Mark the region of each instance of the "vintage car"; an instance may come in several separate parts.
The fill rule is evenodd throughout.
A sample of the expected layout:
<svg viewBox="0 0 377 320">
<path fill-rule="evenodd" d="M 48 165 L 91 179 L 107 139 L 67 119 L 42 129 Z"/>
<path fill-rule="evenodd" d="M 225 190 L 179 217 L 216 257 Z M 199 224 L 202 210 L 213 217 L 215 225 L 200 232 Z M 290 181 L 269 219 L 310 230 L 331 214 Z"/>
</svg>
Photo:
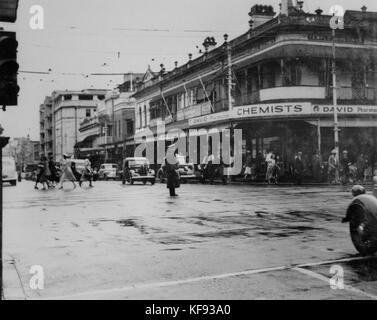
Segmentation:
<svg viewBox="0 0 377 320">
<path fill-rule="evenodd" d="M 149 181 L 153 186 L 155 183 L 155 171 L 150 168 L 150 164 L 147 158 L 139 157 L 132 157 L 126 158 L 123 162 L 122 183 L 125 184 L 126 182 L 132 185 L 135 181 L 139 181 L 145 184 Z"/>
<path fill-rule="evenodd" d="M 111 179 L 115 180 L 119 179 L 118 165 L 114 163 L 104 163 L 103 165 L 102 163 L 98 172 L 98 179 L 101 180 L 107 180 Z"/>
<path fill-rule="evenodd" d="M 11 184 L 12 186 L 16 186 L 17 182 L 17 174 L 15 161 L 13 157 L 3 156 L 2 159 L 2 183 L 7 182 Z"/>
<path fill-rule="evenodd" d="M 179 168 L 178 170 L 180 177 L 180 181 L 184 183 L 191 179 L 198 179 L 200 178 L 200 174 L 196 172 L 194 164 L 190 163 L 186 163 L 185 158 L 184 156 L 178 155 L 177 158 L 179 164 Z M 164 169 L 164 163 L 160 168 L 157 173 L 157 176 L 160 182 L 163 183 L 166 181 L 166 173 Z"/>
<path fill-rule="evenodd" d="M 346 213 L 346 217 L 341 222 L 349 222 L 349 226 L 351 239 L 356 249 L 363 255 L 372 255 L 377 252 L 377 198 L 376 200 L 377 192 L 377 171 L 374 180 L 374 195 L 366 194 L 365 188 L 359 185 L 353 186 L 352 191 L 354 198 L 348 208 Z"/>
</svg>

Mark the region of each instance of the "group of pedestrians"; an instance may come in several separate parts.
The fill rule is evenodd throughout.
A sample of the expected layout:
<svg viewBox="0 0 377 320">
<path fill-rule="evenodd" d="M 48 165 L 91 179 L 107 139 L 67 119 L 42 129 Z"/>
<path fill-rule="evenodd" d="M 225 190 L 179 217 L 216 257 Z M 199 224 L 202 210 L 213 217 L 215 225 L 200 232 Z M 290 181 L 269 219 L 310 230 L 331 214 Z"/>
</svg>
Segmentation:
<svg viewBox="0 0 377 320">
<path fill-rule="evenodd" d="M 60 164 L 60 169 L 58 169 L 51 156 L 49 160 L 43 155 L 39 164 L 34 188 L 39 190 L 38 183 L 42 185 L 43 190 L 47 190 L 49 188 L 53 188 L 58 187 L 59 189 L 63 189 L 63 183 L 67 181 L 71 182 L 76 189 L 76 180 L 81 188 L 83 182 L 88 181 L 90 187 L 93 187 L 92 180 L 93 182 L 93 171 L 89 159 L 86 159 L 84 163 L 84 168 L 81 173 L 77 172 L 74 162 L 70 160 L 68 155 L 64 154 L 62 160 Z"/>
<path fill-rule="evenodd" d="M 328 180 L 330 184 L 336 184 L 340 183 L 345 185 L 351 183 L 356 183 L 354 182 L 362 183 L 366 179 L 371 178 L 372 174 L 372 168 L 370 165 L 369 160 L 362 152 L 358 156 L 356 162 L 354 162 L 350 159 L 349 154 L 347 150 L 343 150 L 338 162 L 336 149 L 333 149 L 329 157 L 328 162 Z"/>
<path fill-rule="evenodd" d="M 243 178 L 244 182 L 255 181 L 261 173 L 263 167 L 266 171 L 263 173 L 265 177 L 265 181 L 269 184 L 273 183 L 277 185 L 281 170 L 282 164 L 282 160 L 280 156 L 270 151 L 263 158 L 263 154 L 259 154 L 254 164 L 253 160 L 252 155 L 250 150 L 246 150 L 246 158 L 245 163 L 243 167 L 244 176 Z"/>
</svg>

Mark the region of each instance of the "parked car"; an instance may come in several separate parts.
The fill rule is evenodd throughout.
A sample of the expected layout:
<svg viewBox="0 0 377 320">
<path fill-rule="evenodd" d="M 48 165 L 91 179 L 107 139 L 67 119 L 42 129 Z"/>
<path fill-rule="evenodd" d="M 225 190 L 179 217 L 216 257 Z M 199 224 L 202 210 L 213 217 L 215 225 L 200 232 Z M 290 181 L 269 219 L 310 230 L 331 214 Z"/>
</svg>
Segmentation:
<svg viewBox="0 0 377 320">
<path fill-rule="evenodd" d="M 145 184 L 149 181 L 153 186 L 155 183 L 155 171 L 150 168 L 150 164 L 147 158 L 139 157 L 130 157 L 123 160 L 123 166 L 122 183 L 125 184 L 126 182 L 133 185 L 135 181 L 139 181 Z"/>
<path fill-rule="evenodd" d="M 200 175 L 195 169 L 195 167 L 193 163 L 186 163 L 185 158 L 184 156 L 178 155 L 177 158 L 179 164 L 179 168 L 178 170 L 180 177 L 181 182 L 186 183 L 188 180 L 193 179 L 200 179 Z M 164 164 L 163 164 L 158 171 L 157 176 L 160 182 L 163 183 L 166 181 L 166 173 L 164 169 Z"/>
<path fill-rule="evenodd" d="M 17 178 L 18 176 L 17 174 L 15 161 L 13 157 L 3 156 L 2 159 L 2 183 L 7 182 L 11 184 L 12 186 L 16 186 L 17 182 Z"/>
<path fill-rule="evenodd" d="M 101 180 L 106 180 L 111 179 L 115 180 L 119 179 L 118 165 L 114 163 L 104 163 L 103 165 L 102 163 L 98 172 L 98 179 Z"/>
<path fill-rule="evenodd" d="M 37 175 L 38 169 L 38 163 L 27 163 L 25 167 L 25 180 L 35 181 Z"/>
</svg>

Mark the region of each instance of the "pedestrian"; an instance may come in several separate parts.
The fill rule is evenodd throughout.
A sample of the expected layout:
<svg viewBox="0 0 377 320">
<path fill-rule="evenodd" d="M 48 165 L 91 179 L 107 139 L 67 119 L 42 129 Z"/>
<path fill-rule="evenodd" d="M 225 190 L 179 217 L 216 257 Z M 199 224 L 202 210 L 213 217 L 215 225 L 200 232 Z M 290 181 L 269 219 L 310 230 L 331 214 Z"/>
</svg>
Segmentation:
<svg viewBox="0 0 377 320">
<path fill-rule="evenodd" d="M 63 185 L 64 181 L 71 181 L 73 184 L 74 188 L 76 188 L 76 184 L 75 183 L 76 179 L 72 171 L 71 167 L 71 163 L 68 159 L 68 155 L 66 154 L 64 154 L 61 163 L 61 175 L 59 185 L 60 185 L 59 189 L 63 189 Z"/>
<path fill-rule="evenodd" d="M 345 149 L 342 153 L 342 158 L 340 159 L 341 177 L 342 184 L 345 185 L 349 183 L 350 181 L 350 167 L 352 163 L 351 164 L 350 160 L 348 156 L 348 151 L 346 150 Z"/>
<path fill-rule="evenodd" d="M 296 182 L 297 185 L 301 185 L 303 176 L 304 166 L 302 158 L 302 152 L 297 152 L 297 153 L 294 160 L 294 175 Z"/>
<path fill-rule="evenodd" d="M 93 176 L 93 172 L 91 166 L 90 160 L 89 159 L 85 159 L 84 166 L 84 170 L 83 168 L 82 174 L 79 181 L 79 186 L 81 187 L 83 182 L 86 181 L 90 182 L 89 183 L 89 187 L 93 187 L 92 182 Z"/>
<path fill-rule="evenodd" d="M 168 148 L 165 160 L 164 169 L 166 173 L 167 181 L 167 187 L 169 191 L 171 197 L 176 197 L 178 196 L 175 191 L 175 189 L 180 187 L 180 178 L 178 170 L 179 169 L 179 165 L 178 160 L 176 157 L 177 152 L 174 145 L 173 145 Z"/>
<path fill-rule="evenodd" d="M 263 176 L 264 178 L 265 170 L 264 168 L 265 164 L 265 160 L 263 155 L 262 152 L 258 152 L 256 159 L 255 180 L 259 179 L 258 178 Z"/>
<path fill-rule="evenodd" d="M 80 181 L 81 177 L 81 173 L 78 172 L 76 168 L 76 164 L 73 160 L 71 163 L 71 169 L 74 176 L 77 181 Z"/>
<path fill-rule="evenodd" d="M 357 172 L 357 179 L 358 183 L 363 183 L 364 181 L 364 173 L 366 166 L 366 160 L 363 153 L 361 153 L 357 158 L 356 162 Z"/>
<path fill-rule="evenodd" d="M 252 158 L 251 151 L 249 150 L 247 150 L 246 155 L 246 159 L 244 167 L 244 176 L 243 181 L 247 183 L 249 175 L 251 180 L 252 175 Z"/>
<path fill-rule="evenodd" d="M 235 159 L 233 153 L 233 152 L 231 149 L 228 160 L 228 164 L 224 164 L 224 174 L 226 177 L 226 181 L 234 181 L 233 168 Z"/>
<path fill-rule="evenodd" d="M 282 173 L 283 169 L 283 162 L 282 158 L 278 155 L 276 155 L 275 158 L 275 164 L 273 168 L 272 176 L 275 184 L 279 184 L 278 183 L 279 178 Z"/>
<path fill-rule="evenodd" d="M 219 150 L 216 157 L 213 154 L 211 162 L 210 179 L 210 184 L 213 185 L 214 181 L 215 178 L 218 177 L 222 180 L 223 184 L 227 184 L 226 178 L 224 174 L 224 168 L 225 166 L 222 158 L 220 154 L 220 150 Z"/>
<path fill-rule="evenodd" d="M 50 173 L 49 179 L 51 188 L 52 187 L 55 187 L 55 183 L 56 185 L 59 181 L 59 178 L 55 163 L 53 160 L 53 159 L 52 155 L 49 159 L 48 165 Z"/>
<path fill-rule="evenodd" d="M 38 190 L 38 184 L 42 184 L 43 190 L 46 190 L 49 186 L 48 183 L 48 179 L 49 173 L 47 159 L 45 156 L 42 156 L 40 161 L 38 165 L 38 168 L 36 180 L 34 188 Z"/>
<path fill-rule="evenodd" d="M 265 157 L 266 169 L 265 179 L 269 185 L 270 182 L 271 177 L 272 179 L 272 171 L 274 166 L 276 162 L 275 161 L 274 154 L 270 151 Z"/>
<path fill-rule="evenodd" d="M 321 178 L 321 176 L 322 162 L 321 157 L 317 151 L 316 150 L 313 154 L 311 161 L 312 172 L 313 178 L 314 178 L 316 182 L 320 182 Z"/>
<path fill-rule="evenodd" d="M 331 152 L 331 153 L 328 160 L 328 178 L 329 184 L 337 183 L 338 181 L 337 172 L 338 166 L 338 162 L 336 156 L 337 152 L 334 148 Z"/>
<path fill-rule="evenodd" d="M 207 179 L 211 179 L 211 178 L 213 174 L 214 167 L 213 165 L 214 157 L 211 150 L 208 153 L 208 155 L 204 157 L 202 164 L 202 183 L 205 183 L 206 178 Z"/>
</svg>

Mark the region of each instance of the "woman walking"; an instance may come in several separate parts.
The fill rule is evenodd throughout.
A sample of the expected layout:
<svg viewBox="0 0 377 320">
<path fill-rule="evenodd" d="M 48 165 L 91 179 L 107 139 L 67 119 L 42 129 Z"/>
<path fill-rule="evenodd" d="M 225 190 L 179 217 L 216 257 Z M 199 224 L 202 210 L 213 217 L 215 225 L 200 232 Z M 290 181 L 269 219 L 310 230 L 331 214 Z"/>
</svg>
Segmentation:
<svg viewBox="0 0 377 320">
<path fill-rule="evenodd" d="M 61 163 L 61 176 L 59 185 L 60 185 L 59 189 L 63 189 L 63 185 L 64 181 L 71 181 L 73 184 L 74 188 L 76 188 L 76 184 L 75 183 L 76 179 L 72 171 L 71 167 L 71 163 L 68 159 L 68 155 L 64 153 L 63 158 L 63 159 Z"/>
</svg>

